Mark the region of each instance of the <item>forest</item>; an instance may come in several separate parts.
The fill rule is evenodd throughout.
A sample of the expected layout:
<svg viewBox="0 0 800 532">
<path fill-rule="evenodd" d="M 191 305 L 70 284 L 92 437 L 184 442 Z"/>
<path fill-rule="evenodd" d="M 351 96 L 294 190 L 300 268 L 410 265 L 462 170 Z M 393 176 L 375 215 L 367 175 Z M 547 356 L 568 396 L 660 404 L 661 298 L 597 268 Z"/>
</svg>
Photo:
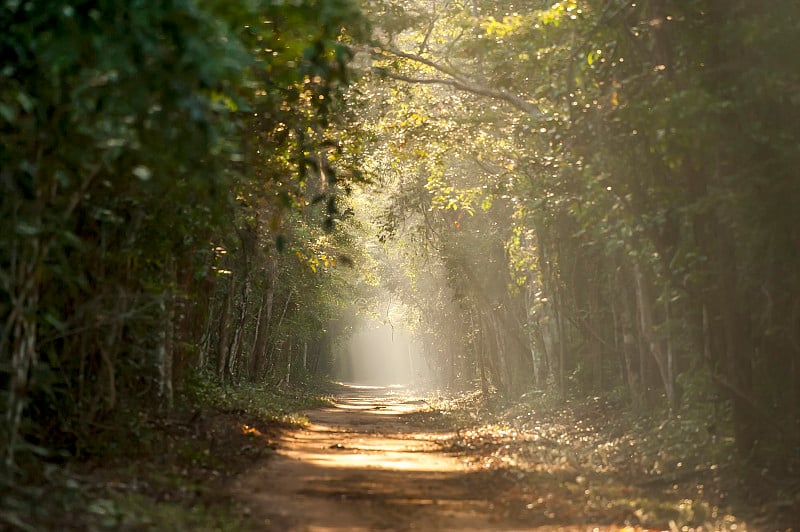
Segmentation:
<svg viewBox="0 0 800 532">
<path fill-rule="evenodd" d="M 0 524 L 25 530 L 51 529 L 53 518 L 30 509 L 43 490 L 80 481 L 79 468 L 139 454 L 177 427 L 211 415 L 250 416 L 277 427 L 302 410 L 328 404 L 330 380 L 362 381 L 351 350 L 363 331 L 373 331 L 367 351 L 376 385 L 406 384 L 437 412 L 433 424 L 458 422 L 463 430 L 530 407 L 551 413 L 602 407 L 607 429 L 645 433 L 658 458 L 649 473 L 664 476 L 665 461 L 704 476 L 721 470 L 741 500 L 750 530 L 789 530 L 800 525 L 800 72 L 800 2 L 735 0 L 163 0 L 5 0 L 0 6 L 0 399 L 2 410 L 0 488 L 12 495 L 0 504 Z M 589 515 L 581 522 L 675 530 L 728 528 L 697 510 L 674 518 Z M 90 494 L 86 510 L 67 496 L 75 529 L 92 528 L 80 515 L 109 516 Z M 474 452 L 474 441 L 457 440 L 451 448 Z M 193 463 L 214 453 L 203 447 Z"/>
</svg>

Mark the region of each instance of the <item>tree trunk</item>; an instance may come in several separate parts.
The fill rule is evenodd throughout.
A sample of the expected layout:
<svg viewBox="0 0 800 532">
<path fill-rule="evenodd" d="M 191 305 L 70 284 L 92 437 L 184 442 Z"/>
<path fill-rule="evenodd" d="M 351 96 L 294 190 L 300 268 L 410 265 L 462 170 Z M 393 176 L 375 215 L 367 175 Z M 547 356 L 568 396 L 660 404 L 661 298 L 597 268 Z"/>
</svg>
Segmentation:
<svg viewBox="0 0 800 532">
<path fill-rule="evenodd" d="M 526 286 L 525 295 L 525 303 L 526 325 L 529 347 L 529 352 L 532 366 L 535 388 L 541 388 L 541 380 L 539 363 L 537 353 L 536 342 L 536 330 L 538 326 L 533 320 L 532 301 L 534 287 L 533 283 L 528 282 Z"/>
<path fill-rule="evenodd" d="M 674 409 L 675 403 L 674 382 L 671 378 L 668 368 L 667 356 L 664 352 L 661 343 L 658 339 L 653 324 L 653 301 L 650 290 L 651 282 L 639 265 L 634 263 L 634 278 L 637 297 L 641 331 L 648 346 L 649 351 L 656 363 L 667 398 L 670 409 Z"/>
<path fill-rule="evenodd" d="M 672 383 L 673 393 L 672 408 L 677 409 L 680 405 L 680 397 L 676 389 L 676 375 L 674 355 L 672 335 L 671 311 L 670 306 L 669 297 L 665 297 L 665 304 L 666 348 L 667 375 L 668 381 Z"/>
<path fill-rule="evenodd" d="M 285 382 L 288 386 L 291 382 L 292 360 L 292 340 L 287 341 L 288 346 L 287 351 L 287 365 Z"/>
<path fill-rule="evenodd" d="M 233 275 L 231 274 L 228 279 L 224 301 L 219 321 L 218 343 L 217 354 L 217 364 L 216 371 L 217 377 L 220 382 L 227 382 L 226 375 L 226 370 L 229 362 L 230 344 L 230 332 L 231 326 L 234 288 Z"/>
<path fill-rule="evenodd" d="M 243 355 L 244 340 L 246 331 L 247 313 L 251 290 L 250 279 L 246 268 L 243 281 L 241 295 L 237 309 L 237 318 L 234 331 L 234 337 L 231 346 L 229 363 L 227 370 L 231 378 L 237 374 Z M 245 361 L 245 366 L 249 361 Z"/>
<path fill-rule="evenodd" d="M 566 352 L 567 344 L 562 307 L 558 293 L 561 292 L 557 287 L 554 297 L 553 308 L 555 316 L 556 327 L 558 339 L 558 346 L 557 381 L 559 393 L 562 399 L 566 397 Z"/>
<path fill-rule="evenodd" d="M 494 382 L 498 390 L 504 390 L 505 386 L 504 379 L 499 370 L 497 359 L 499 355 L 494 352 L 495 346 L 495 342 L 493 342 L 491 337 L 493 334 L 488 318 L 481 312 L 481 332 L 483 351 L 486 354 L 484 358 L 493 377 Z"/>
<path fill-rule="evenodd" d="M 282 369 L 280 365 L 281 361 L 279 345 L 276 341 L 273 346 L 270 352 L 268 367 L 271 375 L 280 377 Z M 278 322 L 273 330 L 279 334 L 284 319 L 293 296 L 293 290 L 290 290 L 288 295 Z M 275 354 L 276 350 L 279 351 L 277 355 Z"/>
<path fill-rule="evenodd" d="M 537 342 L 541 348 L 540 367 L 539 373 L 541 377 L 541 387 L 544 388 L 547 384 L 548 376 L 553 376 L 552 369 L 554 366 L 552 347 L 552 335 L 548 330 L 549 317 L 544 317 L 545 322 L 543 323 L 541 318 L 537 318 L 535 325 L 535 329 L 537 337 Z"/>
<path fill-rule="evenodd" d="M 479 338 L 473 338 L 473 347 L 480 376 L 481 386 L 481 390 L 484 397 L 488 396 L 489 391 L 487 378 L 485 364 L 482 340 L 482 335 L 479 342 Z M 479 330 L 476 331 L 475 317 L 473 312 L 470 312 L 470 316 L 471 326 L 473 333 L 481 334 Z"/>
<path fill-rule="evenodd" d="M 277 259 L 273 258 L 271 262 L 271 269 L 259 311 L 254 345 L 250 368 L 251 380 L 254 381 L 260 378 L 267 359 L 268 349 L 267 350 L 273 309 L 275 287 L 277 283 Z"/>
<path fill-rule="evenodd" d="M 727 237 L 719 241 L 721 270 L 720 282 L 717 290 L 724 343 L 724 364 L 727 383 L 732 401 L 732 411 L 737 448 L 742 456 L 748 456 L 753 451 L 757 438 L 758 428 L 757 415 L 754 408 L 757 402 L 753 395 L 753 377 L 752 364 L 753 350 L 749 316 L 745 313 L 747 306 L 739 294 L 736 269 L 737 268 L 732 242 Z"/>
<path fill-rule="evenodd" d="M 209 360 L 209 355 L 213 341 L 215 327 L 214 314 L 214 305 L 209 303 L 206 317 L 204 330 L 199 344 L 198 365 L 198 369 L 205 370 Z"/>
<path fill-rule="evenodd" d="M 638 344 L 635 332 L 635 325 L 633 319 L 633 313 L 632 308 L 636 305 L 631 303 L 628 291 L 624 289 L 620 291 L 620 300 L 622 304 L 622 312 L 620 317 L 621 323 L 622 347 L 625 366 L 625 371 L 632 404 L 635 410 L 640 410 L 643 405 L 645 392 L 642 371 L 642 367 L 640 363 Z"/>
<path fill-rule="evenodd" d="M 496 360 L 497 370 L 502 373 L 503 377 L 504 386 L 499 388 L 502 393 L 507 396 L 511 391 L 513 385 L 511 372 L 508 363 L 505 343 L 501 333 L 497 318 L 494 314 L 494 311 L 490 311 L 489 318 L 489 325 L 493 335 L 496 347 Z"/>
<path fill-rule="evenodd" d="M 172 409 L 174 400 L 173 383 L 174 323 L 173 324 L 174 316 L 172 295 L 166 292 L 162 294 L 162 303 L 163 321 L 160 333 L 158 352 L 158 362 L 159 376 L 158 391 L 162 406 L 168 411 Z"/>
</svg>

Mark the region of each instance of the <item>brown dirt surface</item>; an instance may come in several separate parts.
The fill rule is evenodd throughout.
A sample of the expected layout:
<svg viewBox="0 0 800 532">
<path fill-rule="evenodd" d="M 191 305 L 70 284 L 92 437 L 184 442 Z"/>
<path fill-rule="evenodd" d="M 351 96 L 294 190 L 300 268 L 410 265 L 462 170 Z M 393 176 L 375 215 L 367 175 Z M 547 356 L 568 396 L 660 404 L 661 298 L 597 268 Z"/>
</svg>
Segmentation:
<svg viewBox="0 0 800 532">
<path fill-rule="evenodd" d="M 713 436 L 689 429 L 695 424 L 678 416 L 663 422 L 622 416 L 614 405 L 597 398 L 581 402 L 550 402 L 544 397 L 525 397 L 508 403 L 479 393 L 431 393 L 424 398 L 401 388 L 339 385 L 323 391 L 335 400 L 291 401 L 257 392 L 253 405 L 271 404 L 271 411 L 242 407 L 239 402 L 150 419 L 141 439 L 130 441 L 137 453 L 118 452 L 84 462 L 70 462 L 49 472 L 45 482 L 13 488 L 0 498 L 0 523 L 24 530 L 377 531 L 381 530 L 480 531 L 496 530 L 668 532 L 799 530 L 800 489 L 771 489 L 735 462 L 725 460 L 727 446 L 713 446 Z M 297 409 L 307 408 L 308 425 Z"/>
<path fill-rule="evenodd" d="M 426 415 L 431 409 L 424 400 L 410 396 L 401 389 L 346 385 L 338 392 L 333 407 L 308 411 L 310 424 L 305 428 L 285 432 L 277 441 L 277 453 L 256 469 L 242 476 L 234 483 L 233 494 L 262 530 L 289 531 L 454 530 L 463 531 L 512 530 L 569 531 L 622 530 L 621 526 L 593 524 L 575 516 L 559 520 L 550 515 L 535 515 L 524 511 L 530 494 L 515 495 L 515 478 L 505 470 L 482 466 L 454 448 L 452 443 L 457 434 L 443 429 L 432 428 Z M 643 529 L 628 527 L 628 531 Z"/>
</svg>

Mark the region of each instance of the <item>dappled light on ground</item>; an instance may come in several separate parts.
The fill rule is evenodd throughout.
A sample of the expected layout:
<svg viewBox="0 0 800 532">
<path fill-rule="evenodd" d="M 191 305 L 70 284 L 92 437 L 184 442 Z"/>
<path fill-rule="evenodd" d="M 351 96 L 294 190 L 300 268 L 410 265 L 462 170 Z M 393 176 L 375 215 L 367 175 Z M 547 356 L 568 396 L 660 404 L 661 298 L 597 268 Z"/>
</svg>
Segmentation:
<svg viewBox="0 0 800 532">
<path fill-rule="evenodd" d="M 627 484 L 623 475 L 586 462 L 575 440 L 591 445 L 590 429 L 566 416 L 545 419 L 529 426 L 514 426 L 505 422 L 452 432 L 428 403 L 399 389 L 342 385 L 332 407 L 309 411 L 310 424 L 303 429 L 287 432 L 279 439 L 277 455 L 262 468 L 239 480 L 235 494 L 266 530 L 539 530 L 588 531 L 670 529 L 668 520 L 659 528 L 648 528 L 647 518 L 654 522 L 641 508 L 657 504 L 670 505 L 672 500 L 646 501 L 658 494 Z"/>
<path fill-rule="evenodd" d="M 333 407 L 309 412 L 310 425 L 305 429 L 286 434 L 280 443 L 279 456 L 270 461 L 265 468 L 244 479 L 239 488 L 254 515 L 259 516 L 269 530 L 370 530 L 390 528 L 410 528 L 416 523 L 420 529 L 440 529 L 452 527 L 467 530 L 491 514 L 491 502 L 457 457 L 441 451 L 444 443 L 454 435 L 449 432 L 425 432 L 409 418 L 427 407 L 423 401 L 404 396 L 401 390 L 387 388 L 344 386 Z"/>
</svg>

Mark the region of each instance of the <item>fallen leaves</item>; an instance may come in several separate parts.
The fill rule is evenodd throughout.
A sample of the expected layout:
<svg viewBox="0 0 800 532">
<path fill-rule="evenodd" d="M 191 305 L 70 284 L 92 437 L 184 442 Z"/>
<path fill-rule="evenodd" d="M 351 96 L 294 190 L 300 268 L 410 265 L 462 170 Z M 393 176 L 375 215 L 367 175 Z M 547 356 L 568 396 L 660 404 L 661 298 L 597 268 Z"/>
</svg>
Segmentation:
<svg viewBox="0 0 800 532">
<path fill-rule="evenodd" d="M 475 401 L 461 399 L 452 403 L 456 408 L 467 409 L 469 414 L 453 412 L 451 418 L 467 422 L 445 446 L 447 451 L 459 454 L 468 466 L 477 470 L 498 470 L 507 478 L 509 487 L 496 495 L 495 504 L 503 505 L 522 522 L 570 524 L 592 522 L 605 523 L 609 530 L 745 530 L 747 526 L 726 507 L 716 464 L 704 463 L 693 456 L 686 456 L 686 446 L 670 441 L 671 445 L 658 446 L 666 439 L 655 429 L 628 424 L 612 406 L 596 399 L 559 408 L 549 408 L 531 403 L 493 409 Z M 701 447 L 702 443 L 689 442 L 688 449 L 692 452 Z"/>
</svg>

